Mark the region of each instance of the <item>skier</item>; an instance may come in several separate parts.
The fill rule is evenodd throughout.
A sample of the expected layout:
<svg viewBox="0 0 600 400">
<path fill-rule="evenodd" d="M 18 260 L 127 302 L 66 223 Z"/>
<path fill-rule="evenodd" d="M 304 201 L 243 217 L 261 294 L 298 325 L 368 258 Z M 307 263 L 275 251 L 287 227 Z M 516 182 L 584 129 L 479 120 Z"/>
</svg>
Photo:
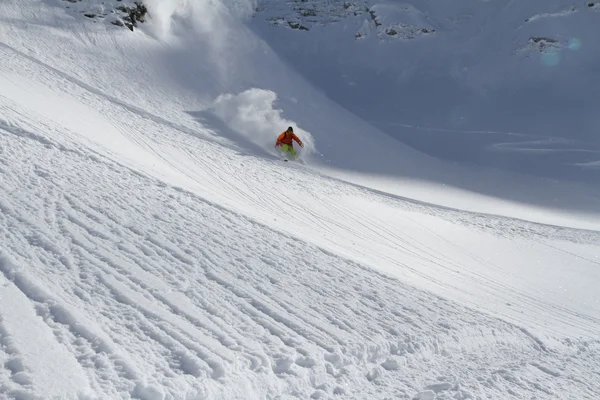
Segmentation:
<svg viewBox="0 0 600 400">
<path fill-rule="evenodd" d="M 275 147 L 281 146 L 281 150 L 285 153 L 289 153 L 293 159 L 297 159 L 297 154 L 293 146 L 293 139 L 301 146 L 299 147 L 304 147 L 302 141 L 295 135 L 291 126 L 287 130 L 278 136 L 277 141 Z"/>
</svg>

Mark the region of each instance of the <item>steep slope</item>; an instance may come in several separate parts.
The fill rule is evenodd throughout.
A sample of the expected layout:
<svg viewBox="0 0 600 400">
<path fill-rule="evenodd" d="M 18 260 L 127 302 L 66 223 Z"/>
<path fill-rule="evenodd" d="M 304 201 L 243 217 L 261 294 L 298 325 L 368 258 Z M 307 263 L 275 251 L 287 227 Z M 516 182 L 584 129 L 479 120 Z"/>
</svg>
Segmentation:
<svg viewBox="0 0 600 400">
<path fill-rule="evenodd" d="M 378 167 L 410 166 L 441 174 L 448 166 L 398 144 L 326 98 L 286 66 L 265 43 L 252 36 L 226 8 L 174 8 L 156 16 L 147 33 L 81 18 L 50 1 L 0 3 L 0 233 L 0 395 L 19 399 L 42 398 L 393 398 L 448 399 L 491 398 L 596 399 L 600 312 L 597 294 L 599 232 L 555 225 L 596 227 L 594 219 L 576 221 L 547 211 L 529 217 L 556 223 L 545 225 L 436 206 L 383 193 L 324 175 L 323 158 L 337 164 L 335 139 L 348 134 L 357 142 L 345 149 L 354 157 L 359 150 Z M 305 164 L 282 164 L 270 151 L 270 132 L 297 122 L 309 146 Z M 309 113 L 321 129 L 302 130 Z M 282 114 L 274 103 L 274 94 L 284 95 Z M 497 203 L 488 202 L 476 206 L 493 208 Z M 448 192 L 434 187 L 437 196 Z"/>
<path fill-rule="evenodd" d="M 212 139 L 257 155 L 272 157 L 274 136 L 292 123 L 309 145 L 303 156 L 310 165 L 329 175 L 397 195 L 477 212 L 492 213 L 545 223 L 587 228 L 599 226 L 600 190 L 598 186 L 535 179 L 512 174 L 461 167 L 426 156 L 403 145 L 333 102 L 289 66 L 288 57 L 281 58 L 278 47 L 274 49 L 268 44 L 247 29 L 243 21 L 253 11 L 249 3 L 147 2 L 150 8 L 155 4 L 154 18 L 140 25 L 151 37 L 106 23 L 98 24 L 87 18 L 73 19 L 73 13 L 63 7 L 49 7 L 45 2 L 34 1 L 24 12 L 18 3 L 8 2 L 3 6 L 5 20 L 17 22 L 0 27 L 0 31 L 12 48 L 91 86 L 102 94 L 158 116 L 171 115 L 169 119 L 196 135 L 200 124 L 210 123 Z M 66 27 L 78 40 L 59 43 L 45 32 L 60 27 L 57 34 Z M 332 36 L 317 37 L 317 43 L 329 43 Z M 29 24 L 25 32 L 20 28 L 24 22 Z M 279 30 L 275 37 L 286 37 Z"/>
</svg>

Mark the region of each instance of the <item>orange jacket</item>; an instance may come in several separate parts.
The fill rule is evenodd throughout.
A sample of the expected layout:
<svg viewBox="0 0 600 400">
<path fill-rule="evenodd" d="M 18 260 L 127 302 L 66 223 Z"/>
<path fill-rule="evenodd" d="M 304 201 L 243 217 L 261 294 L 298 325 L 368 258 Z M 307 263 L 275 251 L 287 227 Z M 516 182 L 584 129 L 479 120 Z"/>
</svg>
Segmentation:
<svg viewBox="0 0 600 400">
<path fill-rule="evenodd" d="M 292 132 L 291 132 L 286 131 L 279 135 L 277 139 L 276 146 L 281 146 L 279 145 L 286 144 L 292 146 L 293 146 L 293 142 L 291 141 L 295 140 L 302 148 L 303 144 L 301 140 Z"/>
</svg>

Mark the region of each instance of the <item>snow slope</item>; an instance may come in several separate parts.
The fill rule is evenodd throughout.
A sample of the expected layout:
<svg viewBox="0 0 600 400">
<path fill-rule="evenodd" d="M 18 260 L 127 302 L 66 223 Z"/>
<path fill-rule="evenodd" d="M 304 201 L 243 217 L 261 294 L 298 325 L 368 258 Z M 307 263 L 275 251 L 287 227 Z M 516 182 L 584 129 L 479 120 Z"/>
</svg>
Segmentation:
<svg viewBox="0 0 600 400">
<path fill-rule="evenodd" d="M 44 143 L 13 128 L 1 131 L 4 154 L 14 154 L 3 167 L 3 192 L 13 194 L 2 198 L 3 253 L 0 268 L 2 272 L 2 360 L 5 367 L 0 383 L 3 394 L 17 398 L 172 398 L 338 398 L 409 398 L 420 393 L 423 399 L 439 391 L 437 398 L 469 398 L 487 395 L 497 398 L 557 398 L 594 398 L 600 389 L 591 375 L 598 364 L 598 342 L 593 340 L 546 341 L 525 330 L 408 286 L 316 246 L 281 233 L 187 193 L 85 153 Z M 552 309 L 541 300 L 503 289 L 516 310 Z M 574 316 L 564 309 L 555 311 L 565 323 L 586 326 L 592 335 L 598 324 L 589 316 Z M 441 253 L 421 254 L 420 269 L 440 262 Z M 407 236 L 406 257 L 422 249 Z M 453 278 L 454 284 L 467 284 L 477 277 Z"/>
<path fill-rule="evenodd" d="M 511 216 L 543 223 L 588 228 L 600 227 L 600 188 L 596 185 L 531 178 L 526 176 L 463 167 L 440 161 L 403 145 L 333 102 L 290 66 L 285 55 L 281 58 L 279 51 L 248 30 L 239 20 L 248 10 L 234 2 L 236 12 L 232 15 L 223 3 L 167 2 L 146 30 L 155 40 L 106 23 L 102 24 L 83 18 L 76 19 L 61 3 L 48 0 L 48 4 L 61 7 L 48 7 L 45 2 L 35 1 L 23 12 L 17 3 L 7 2 L 4 13 L 6 21 L 17 21 L 1 28 L 15 50 L 20 51 L 82 83 L 104 95 L 162 118 L 166 114 L 178 127 L 200 136 L 198 126 L 209 124 L 214 133 L 208 135 L 214 140 L 263 156 L 273 153 L 271 144 L 265 145 L 267 135 L 279 132 L 292 123 L 307 142 L 316 144 L 307 148 L 313 153 L 303 155 L 312 166 L 329 175 L 396 195 L 467 210 Z M 64 40 L 57 49 L 55 36 L 47 36 L 48 28 L 64 39 L 65 24 L 78 40 Z M 27 24 L 26 32 L 35 39 L 29 39 L 14 28 Z M 286 37 L 278 31 L 270 37 Z M 221 122 L 224 115 L 228 124 Z"/>
<path fill-rule="evenodd" d="M 11 398 L 138 398 L 142 399 L 247 398 L 380 398 L 455 399 L 484 398 L 595 399 L 598 395 L 600 300 L 597 292 L 600 234 L 592 207 L 584 219 L 532 207 L 506 207 L 503 217 L 449 208 L 462 200 L 431 180 L 431 195 L 440 205 L 429 204 L 338 179 L 365 183 L 356 173 L 368 164 L 343 165 L 345 157 L 336 157 L 334 126 L 340 127 L 356 147 L 343 149 L 389 171 L 400 165 L 443 176 L 462 171 L 400 145 L 330 100 L 287 66 L 267 44 L 251 34 L 227 9 L 174 7 L 158 15 L 146 31 L 130 31 L 76 17 L 56 1 L 14 1 L 0 3 L 0 342 L 0 396 Z M 267 133 L 293 123 L 307 140 L 305 164 L 281 164 L 267 144 Z M 593 192 L 563 183 L 552 190 L 563 195 L 576 204 L 594 205 Z M 416 172 L 413 185 L 394 176 L 386 182 L 427 196 Z M 471 207 L 494 210 L 505 201 L 481 197 Z M 511 215 L 545 220 L 545 225 L 518 219 Z M 197 17 L 208 14 L 217 27 Z M 320 122 L 320 129 L 302 128 Z"/>
</svg>

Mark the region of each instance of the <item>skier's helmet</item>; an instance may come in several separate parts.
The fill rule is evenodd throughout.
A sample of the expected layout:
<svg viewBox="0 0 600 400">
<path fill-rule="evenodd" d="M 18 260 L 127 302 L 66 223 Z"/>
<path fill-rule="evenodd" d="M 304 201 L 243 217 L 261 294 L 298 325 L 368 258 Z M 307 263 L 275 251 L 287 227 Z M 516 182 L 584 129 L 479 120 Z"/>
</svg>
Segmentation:
<svg viewBox="0 0 600 400">
<path fill-rule="evenodd" d="M 287 128 L 288 132 L 293 132 L 293 128 L 290 126 L 289 128 L 288 126 L 288 130 Z"/>
</svg>

